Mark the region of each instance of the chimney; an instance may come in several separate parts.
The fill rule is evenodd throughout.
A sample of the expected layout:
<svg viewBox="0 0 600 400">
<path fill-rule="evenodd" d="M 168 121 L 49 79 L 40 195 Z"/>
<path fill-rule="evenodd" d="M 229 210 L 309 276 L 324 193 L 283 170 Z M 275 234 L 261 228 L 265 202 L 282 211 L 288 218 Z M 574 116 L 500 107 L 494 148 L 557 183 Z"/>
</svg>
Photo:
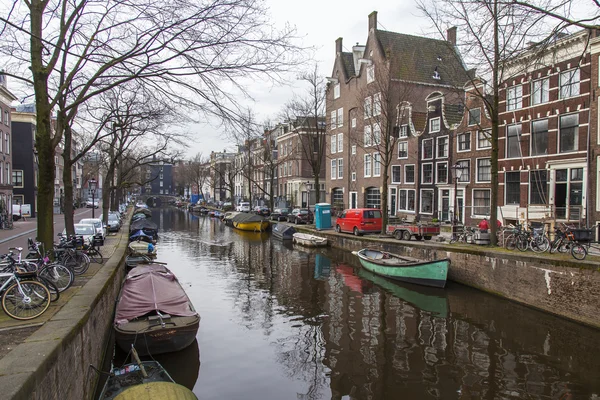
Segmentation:
<svg viewBox="0 0 600 400">
<path fill-rule="evenodd" d="M 369 27 L 369 32 L 377 28 L 377 11 L 373 11 L 368 17 Z"/>
<path fill-rule="evenodd" d="M 338 37 L 340 38 L 336 39 L 336 56 L 342 53 L 342 43 L 343 39 L 342 37 Z"/>
<path fill-rule="evenodd" d="M 452 27 L 448 29 L 447 30 L 447 41 L 451 43 L 451 44 L 455 46 L 456 44 L 457 27 Z"/>
</svg>

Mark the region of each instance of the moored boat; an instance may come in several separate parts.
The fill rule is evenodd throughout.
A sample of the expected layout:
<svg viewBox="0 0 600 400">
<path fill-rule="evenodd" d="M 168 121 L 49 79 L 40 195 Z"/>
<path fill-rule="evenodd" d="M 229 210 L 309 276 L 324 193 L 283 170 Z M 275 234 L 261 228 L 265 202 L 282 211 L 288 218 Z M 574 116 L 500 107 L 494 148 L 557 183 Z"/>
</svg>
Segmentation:
<svg viewBox="0 0 600 400">
<path fill-rule="evenodd" d="M 314 235 L 303 233 L 293 233 L 293 243 L 301 245 L 307 247 L 322 247 L 327 246 L 328 242 L 327 238 L 322 237 Z"/>
<path fill-rule="evenodd" d="M 223 215 L 222 219 L 225 224 L 229 226 L 232 226 L 232 218 L 240 213 L 236 211 L 228 211 Z"/>
<path fill-rule="evenodd" d="M 152 259 L 156 258 L 157 254 L 156 246 L 151 243 L 139 240 L 128 243 L 129 254 L 138 256 L 141 255 L 148 257 Z"/>
<path fill-rule="evenodd" d="M 282 240 L 293 240 L 293 235 L 298 232 L 293 226 L 285 224 L 278 223 L 272 227 L 271 233 L 274 238 Z"/>
<path fill-rule="evenodd" d="M 257 215 L 242 212 L 236 215 L 232 219 L 232 224 L 234 228 L 245 231 L 258 232 L 262 232 L 267 230 L 270 226 L 269 221 Z"/>
<path fill-rule="evenodd" d="M 367 270 L 374 273 L 391 279 L 433 287 L 445 287 L 448 269 L 450 263 L 449 259 L 441 259 L 429 261 L 425 261 L 377 250 L 367 249 L 362 249 L 357 252 L 353 252 L 359 259 L 362 266 Z"/>
<path fill-rule="evenodd" d="M 185 292 L 174 275 L 166 266 L 158 264 L 149 264 L 135 267 L 127 274 L 118 299 L 114 321 L 115 339 L 120 348 L 127 352 L 133 344 L 141 355 L 156 354 L 178 351 L 190 345 L 194 340 L 199 327 L 200 317 Z"/>
</svg>

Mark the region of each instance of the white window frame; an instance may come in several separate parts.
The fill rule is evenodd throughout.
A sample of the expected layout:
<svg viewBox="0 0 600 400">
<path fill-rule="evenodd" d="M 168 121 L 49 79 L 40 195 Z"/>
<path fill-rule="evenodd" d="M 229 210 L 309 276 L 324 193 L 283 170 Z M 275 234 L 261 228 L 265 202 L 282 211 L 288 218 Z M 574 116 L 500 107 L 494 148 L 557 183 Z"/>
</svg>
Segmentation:
<svg viewBox="0 0 600 400">
<path fill-rule="evenodd" d="M 458 153 L 462 152 L 466 152 L 471 151 L 472 144 L 471 141 L 472 138 L 471 133 L 473 132 L 465 132 L 457 135 L 456 146 L 456 150 Z M 469 137 L 469 146 L 467 149 L 461 150 L 460 149 L 460 138 L 463 137 Z"/>
<path fill-rule="evenodd" d="M 479 158 L 476 158 L 475 173 L 475 183 L 490 183 L 491 181 L 491 158 L 489 157 L 483 157 Z M 482 160 L 490 160 L 490 167 L 489 165 L 490 171 L 490 180 L 480 180 L 479 177 L 479 168 L 480 170 L 479 161 Z"/>
<path fill-rule="evenodd" d="M 430 162 L 426 163 L 422 163 L 421 166 L 421 184 L 434 184 L 435 180 L 434 179 L 434 163 Z M 426 182 L 424 181 L 425 175 L 424 170 L 426 166 L 430 166 L 431 168 L 431 180 L 430 182 Z"/>
<path fill-rule="evenodd" d="M 351 152 L 352 155 L 356 155 L 357 146 L 356 145 L 352 145 Z"/>
<path fill-rule="evenodd" d="M 464 174 L 464 166 L 463 169 L 463 174 L 461 175 L 461 179 L 458 180 L 459 183 L 470 183 L 470 178 L 472 166 L 471 165 L 471 159 L 462 159 L 460 160 L 456 160 L 456 163 L 461 163 L 466 162 L 468 165 L 468 169 L 467 174 Z M 466 177 L 466 181 L 465 179 L 464 177 Z"/>
<path fill-rule="evenodd" d="M 356 127 L 356 118 L 352 118 L 351 123 L 351 127 L 354 128 Z"/>
<path fill-rule="evenodd" d="M 375 67 L 373 63 L 369 64 L 371 65 L 367 65 L 366 69 L 366 73 L 367 83 L 371 83 L 374 82 L 375 78 L 375 73 L 374 71 Z"/>
<path fill-rule="evenodd" d="M 399 184 L 401 183 L 401 179 L 402 165 L 392 165 L 391 168 L 391 183 L 394 184 Z M 398 171 L 398 175 L 399 179 L 397 180 L 398 181 L 394 180 L 394 170 L 397 169 Z"/>
<path fill-rule="evenodd" d="M 333 91 L 334 99 L 338 99 L 340 96 L 340 83 L 335 83 L 333 87 Z"/>
<path fill-rule="evenodd" d="M 490 207 L 490 214 L 491 212 L 491 189 L 487 188 L 473 188 L 471 195 L 472 213 L 472 217 L 480 217 L 489 216 L 489 214 L 475 214 L 476 207 L 474 203 L 475 196 L 475 192 L 484 191 L 489 192 L 490 196 L 490 204 L 489 209 Z"/>
<path fill-rule="evenodd" d="M 339 179 L 343 179 L 343 158 L 338 158 L 337 161 L 337 171 L 338 173 L 337 178 Z"/>
<path fill-rule="evenodd" d="M 398 211 L 401 211 L 411 213 L 415 213 L 416 209 L 409 209 L 408 206 L 408 193 L 413 191 L 413 195 L 415 204 L 416 204 L 416 190 L 414 189 L 399 189 L 397 194 L 398 198 Z M 401 208 L 400 205 L 401 192 L 406 192 L 406 197 L 407 201 L 406 208 Z"/>
<path fill-rule="evenodd" d="M 398 154 L 398 159 L 408 159 L 408 141 L 402 141 L 398 142 L 398 151 L 397 156 Z M 404 156 L 400 156 L 401 145 L 404 145 L 405 147 L 405 151 L 406 155 Z"/>
<path fill-rule="evenodd" d="M 12 178 L 12 174 L 11 175 L 11 183 L 13 186 L 13 188 L 23 188 L 24 186 L 24 170 L 14 169 L 13 169 L 12 173 L 16 173 L 20 172 L 21 180 L 21 185 L 19 186 L 15 185 L 14 179 Z"/>
<path fill-rule="evenodd" d="M 407 138 L 408 136 L 408 130 L 409 132 L 408 124 L 400 125 L 399 138 Z"/>
<path fill-rule="evenodd" d="M 447 136 L 440 136 L 436 138 L 436 157 L 434 158 L 439 158 L 441 159 L 448 158 L 449 154 L 449 136 L 445 135 Z M 445 140 L 446 144 L 445 148 L 446 148 L 445 154 L 440 156 L 439 154 L 440 140 Z"/>
<path fill-rule="evenodd" d="M 433 118 L 428 122 L 430 122 L 429 129 L 429 133 L 433 133 L 440 132 L 441 128 L 441 121 L 440 117 L 435 117 L 437 118 Z"/>
<path fill-rule="evenodd" d="M 343 152 L 343 133 L 339 133 L 337 136 L 337 151 L 338 153 Z"/>
<path fill-rule="evenodd" d="M 371 154 L 365 154 L 364 157 L 364 164 L 363 173 L 365 178 L 367 178 L 371 177 L 372 171 L 372 158 Z"/>
<path fill-rule="evenodd" d="M 364 146 L 367 147 L 371 146 L 372 144 L 372 129 L 371 125 L 365 125 L 364 130 Z"/>
<path fill-rule="evenodd" d="M 430 139 L 424 139 L 422 142 L 422 155 L 421 159 L 424 160 L 432 160 L 434 157 L 435 152 L 435 148 L 433 140 L 433 138 L 428 138 Z M 427 142 L 431 142 L 431 157 L 427 158 L 425 158 L 425 143 Z"/>
<path fill-rule="evenodd" d="M 416 165 L 414 164 L 405 164 L 404 167 L 404 178 L 405 184 L 412 184 L 416 183 Z M 408 181 L 407 179 L 408 173 L 407 175 L 406 170 L 408 167 L 412 167 L 413 171 L 413 179 L 412 181 Z"/>
<path fill-rule="evenodd" d="M 446 161 L 442 161 L 444 162 L 437 162 L 435 165 L 435 180 L 436 184 L 447 184 L 449 179 L 449 176 L 450 172 L 448 166 L 448 162 Z M 438 171 L 438 165 L 441 165 L 444 164 L 446 165 L 446 179 L 445 181 L 441 181 L 439 180 Z"/>
<path fill-rule="evenodd" d="M 331 168 L 330 176 L 331 180 L 336 180 L 337 178 L 337 161 L 336 159 L 332 159 L 330 162 L 330 170 Z"/>
<path fill-rule="evenodd" d="M 376 122 L 372 125 L 373 143 L 375 145 L 379 145 L 381 142 L 381 127 L 379 123 L 380 122 Z"/>
<path fill-rule="evenodd" d="M 476 107 L 468 110 L 468 126 L 479 126 L 481 123 L 481 109 L 480 107 Z M 471 112 L 474 111 L 479 111 L 479 121 L 475 123 L 472 124 L 471 121 Z"/>
<path fill-rule="evenodd" d="M 491 148 L 492 147 L 491 142 L 491 135 L 488 135 L 488 138 L 486 139 L 489 144 L 489 145 L 484 147 L 480 147 L 480 135 L 484 134 L 484 132 L 492 132 L 489 130 L 480 130 L 476 131 L 476 150 L 486 150 Z"/>
<path fill-rule="evenodd" d="M 380 177 L 381 175 L 381 157 L 380 153 L 374 153 L 372 158 L 373 162 L 373 177 Z"/>
<path fill-rule="evenodd" d="M 351 179 L 354 183 L 356 180 L 356 172 L 352 172 L 351 175 Z"/>
<path fill-rule="evenodd" d="M 364 119 L 367 119 L 372 117 L 372 100 L 370 96 L 367 96 L 364 100 L 364 106 L 363 104 L 364 110 Z"/>
<path fill-rule="evenodd" d="M 331 154 L 333 154 L 337 153 L 337 137 L 335 134 L 331 136 L 331 149 L 330 149 Z"/>
<path fill-rule="evenodd" d="M 380 92 L 373 94 L 373 116 L 377 116 L 381 115 L 381 94 Z"/>
<path fill-rule="evenodd" d="M 580 95 L 580 86 L 581 82 L 580 77 L 580 69 L 576 68 L 567 71 L 561 72 L 559 76 L 559 98 L 564 99 Z M 566 82 L 562 82 L 566 79 Z"/>
<path fill-rule="evenodd" d="M 343 108 L 338 108 L 337 113 L 337 127 L 343 127 Z"/>
<path fill-rule="evenodd" d="M 506 106 L 507 111 L 517 110 L 522 108 L 522 103 L 523 91 L 522 85 L 518 84 L 520 85 L 515 85 L 508 88 L 507 87 Z"/>
<path fill-rule="evenodd" d="M 534 105 L 543 104 L 549 102 L 549 83 L 550 79 L 547 77 L 533 81 L 531 85 L 531 104 Z"/>
<path fill-rule="evenodd" d="M 423 214 L 429 215 L 433 215 L 434 209 L 435 197 L 434 199 L 435 193 L 434 189 L 421 189 L 420 192 L 420 198 L 419 205 L 420 213 Z M 425 191 L 433 193 L 431 198 L 432 200 L 431 208 L 431 212 L 427 212 L 423 211 L 423 206 L 424 202 L 423 201 L 424 197 L 423 194 Z"/>
</svg>

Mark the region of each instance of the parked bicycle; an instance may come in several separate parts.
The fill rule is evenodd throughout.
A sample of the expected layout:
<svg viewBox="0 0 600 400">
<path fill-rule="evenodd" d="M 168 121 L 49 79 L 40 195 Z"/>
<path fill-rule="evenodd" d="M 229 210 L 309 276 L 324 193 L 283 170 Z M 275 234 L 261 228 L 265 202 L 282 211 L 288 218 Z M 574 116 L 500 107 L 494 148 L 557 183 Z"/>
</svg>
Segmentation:
<svg viewBox="0 0 600 400">
<path fill-rule="evenodd" d="M 2 308 L 6 314 L 12 318 L 19 320 L 29 320 L 37 317 L 44 313 L 49 307 L 51 295 L 47 287 L 38 281 L 29 279 L 36 275 L 35 272 L 26 272 L 17 270 L 13 272 L 0 272 L 0 282 L 2 282 L 0 288 Z"/>
<path fill-rule="evenodd" d="M 450 244 L 457 243 L 472 243 L 473 239 L 473 236 L 475 232 L 474 228 L 470 227 L 463 227 L 463 228 L 462 232 L 458 232 L 454 233 L 450 241 Z"/>
</svg>

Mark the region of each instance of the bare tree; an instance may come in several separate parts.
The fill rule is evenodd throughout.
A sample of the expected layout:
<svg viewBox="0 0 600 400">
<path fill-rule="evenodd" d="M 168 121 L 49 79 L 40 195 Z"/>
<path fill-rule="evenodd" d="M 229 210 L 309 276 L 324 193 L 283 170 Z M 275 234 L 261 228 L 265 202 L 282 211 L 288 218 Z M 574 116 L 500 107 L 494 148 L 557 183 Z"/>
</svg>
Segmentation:
<svg viewBox="0 0 600 400">
<path fill-rule="evenodd" d="M 53 238 L 52 209 L 55 149 L 62 139 L 66 128 L 77 115 L 79 106 L 98 94 L 129 81 L 143 79 L 157 92 L 163 94 L 174 103 L 191 106 L 203 112 L 223 116 L 234 113 L 235 97 L 244 92 L 243 78 L 251 74 L 279 79 L 279 73 L 294 65 L 298 51 L 288 52 L 293 46 L 294 30 L 287 28 L 278 31 L 271 23 L 262 3 L 249 0 L 182 1 L 178 0 L 142 3 L 137 0 L 86 2 L 33 0 L 10 5 L 0 20 L 4 23 L 1 49 L 12 58 L 5 71 L 32 86 L 35 96 L 37 119 L 36 148 L 38 153 L 40 177 L 38 191 L 38 236 L 47 246 L 51 245 Z M 52 111 L 57 115 L 54 130 L 52 124 Z"/>
</svg>

